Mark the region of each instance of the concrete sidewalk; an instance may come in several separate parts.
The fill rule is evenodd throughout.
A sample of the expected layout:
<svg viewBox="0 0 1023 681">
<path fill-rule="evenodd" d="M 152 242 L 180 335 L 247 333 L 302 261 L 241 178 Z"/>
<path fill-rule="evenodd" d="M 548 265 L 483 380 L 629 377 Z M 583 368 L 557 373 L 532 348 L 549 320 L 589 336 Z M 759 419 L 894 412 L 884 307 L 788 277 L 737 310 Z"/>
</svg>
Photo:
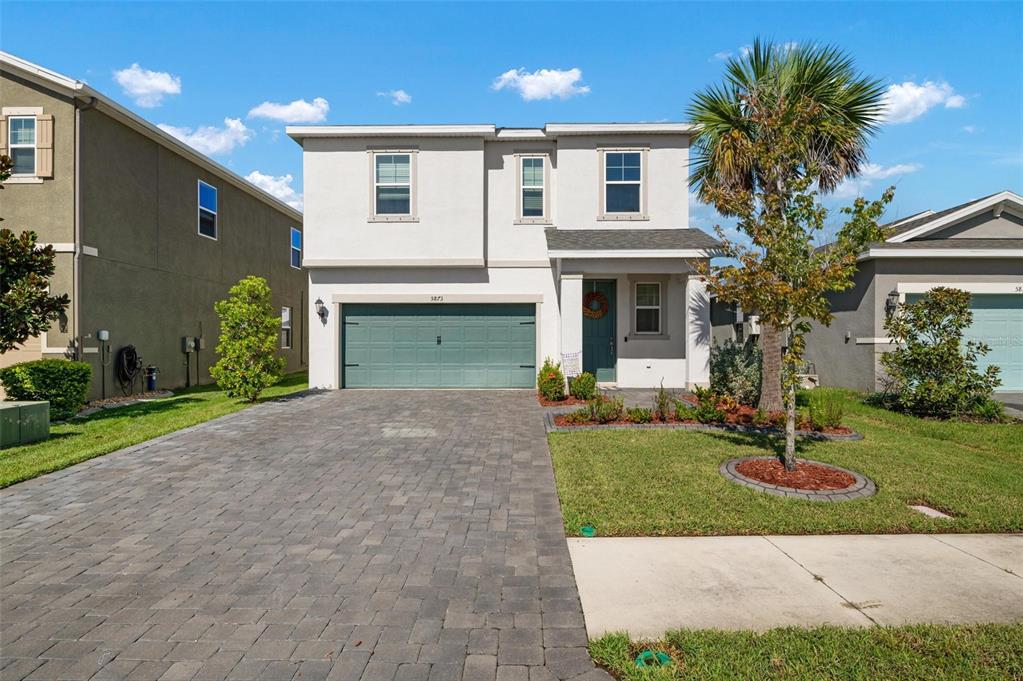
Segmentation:
<svg viewBox="0 0 1023 681">
<path fill-rule="evenodd" d="M 874 624 L 1009 622 L 1023 620 L 1023 535 L 869 535 L 568 539 L 589 637 L 623 630 L 638 638 L 654 638 L 673 628 L 768 629 L 773 627 L 822 625 L 867 626 Z"/>
</svg>

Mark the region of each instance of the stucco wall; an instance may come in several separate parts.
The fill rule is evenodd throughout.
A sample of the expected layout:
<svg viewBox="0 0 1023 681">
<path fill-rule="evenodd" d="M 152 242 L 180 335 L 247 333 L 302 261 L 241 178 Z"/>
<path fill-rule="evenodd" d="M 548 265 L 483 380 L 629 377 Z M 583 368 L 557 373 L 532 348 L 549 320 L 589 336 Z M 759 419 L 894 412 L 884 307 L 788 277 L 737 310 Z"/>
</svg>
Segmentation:
<svg viewBox="0 0 1023 681">
<path fill-rule="evenodd" d="M 548 141 L 496 141 L 487 143 L 485 148 L 487 221 L 486 226 L 486 256 L 489 264 L 493 266 L 512 265 L 547 262 L 547 250 L 544 229 L 555 224 L 554 214 L 558 192 L 557 152 L 553 143 Z M 518 194 L 520 187 L 518 160 L 515 154 L 540 153 L 548 154 L 550 165 L 547 173 L 548 183 L 545 200 L 548 207 L 547 224 L 515 224 L 519 209 Z"/>
<path fill-rule="evenodd" d="M 301 223 L 94 109 L 82 113 L 82 243 L 98 251 L 98 256 L 82 256 L 82 333 L 90 335 L 85 347 L 97 347 L 96 330 L 109 330 L 112 365 L 121 346 L 134 344 L 146 363 L 159 366 L 162 387 L 178 387 L 196 381 L 196 355 L 190 356 L 191 370 L 186 378 L 185 355 L 181 350 L 181 336 L 205 336 L 207 348 L 199 353 L 198 382 L 210 383 L 208 368 L 214 361 L 220 326 L 212 306 L 241 278 L 250 274 L 266 277 L 272 290 L 275 309 L 293 307 L 293 342 L 291 350 L 281 350 L 291 372 L 304 367 L 305 272 L 290 267 L 290 227 L 302 228 Z M 212 240 L 197 234 L 197 183 L 200 179 L 218 188 L 218 240 Z M 102 386 L 98 354 L 88 354 L 85 358 L 94 365 L 93 397 L 101 396 Z M 115 367 L 105 369 L 108 396 L 116 389 Z"/>
<path fill-rule="evenodd" d="M 0 217 L 4 218 L 3 227 L 19 232 L 29 229 L 37 233 L 39 243 L 62 244 L 61 248 L 70 248 L 74 241 L 74 180 L 75 108 L 72 102 L 7 72 L 0 74 L 0 107 L 42 107 L 42 114 L 53 115 L 53 177 L 32 183 L 7 182 L 0 194 Z M 6 353 L 0 359 L 0 367 L 41 357 L 45 348 L 65 348 L 71 339 L 70 331 L 74 326 L 74 300 L 66 312 L 66 318 L 54 324 L 46 335 L 30 340 L 25 346 Z M 53 294 L 73 295 L 73 253 L 58 252 L 55 259 L 57 271 L 50 283 Z"/>
<path fill-rule="evenodd" d="M 954 239 L 963 238 L 1023 238 L 1023 218 L 1008 211 L 1002 211 L 998 217 L 994 217 L 993 210 L 963 221 L 941 231 L 922 237 L 926 240 L 950 238 Z"/>
</svg>

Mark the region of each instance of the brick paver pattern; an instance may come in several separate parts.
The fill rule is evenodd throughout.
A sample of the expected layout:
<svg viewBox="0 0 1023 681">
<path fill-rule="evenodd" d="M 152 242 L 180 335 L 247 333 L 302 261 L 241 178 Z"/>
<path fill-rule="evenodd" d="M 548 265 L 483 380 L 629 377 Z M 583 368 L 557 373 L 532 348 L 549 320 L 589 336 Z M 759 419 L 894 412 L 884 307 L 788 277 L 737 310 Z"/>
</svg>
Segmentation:
<svg viewBox="0 0 1023 681">
<path fill-rule="evenodd" d="M 262 405 L 0 491 L 0 679 L 240 679 L 287 679 L 347 681 L 607 681 L 587 655 L 583 617 L 568 552 L 540 410 L 530 392 L 335 391 L 309 394 Z"/>
</svg>

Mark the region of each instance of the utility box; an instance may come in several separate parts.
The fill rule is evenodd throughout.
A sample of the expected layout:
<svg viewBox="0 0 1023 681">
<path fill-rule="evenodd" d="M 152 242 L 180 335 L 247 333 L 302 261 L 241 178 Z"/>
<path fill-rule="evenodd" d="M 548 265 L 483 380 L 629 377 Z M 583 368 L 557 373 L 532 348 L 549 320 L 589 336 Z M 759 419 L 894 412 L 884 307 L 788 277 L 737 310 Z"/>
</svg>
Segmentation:
<svg viewBox="0 0 1023 681">
<path fill-rule="evenodd" d="M 47 439 L 49 435 L 50 416 L 50 406 L 48 401 L 2 401 L 0 405 L 0 448 L 9 447 Z"/>
</svg>

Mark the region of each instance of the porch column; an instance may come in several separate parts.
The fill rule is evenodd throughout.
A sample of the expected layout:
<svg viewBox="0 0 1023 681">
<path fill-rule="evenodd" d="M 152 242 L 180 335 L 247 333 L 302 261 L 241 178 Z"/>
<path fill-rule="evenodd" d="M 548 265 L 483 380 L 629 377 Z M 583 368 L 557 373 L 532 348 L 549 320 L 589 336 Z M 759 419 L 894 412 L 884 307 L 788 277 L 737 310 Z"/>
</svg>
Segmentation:
<svg viewBox="0 0 1023 681">
<path fill-rule="evenodd" d="M 560 279 L 561 343 L 561 349 L 562 357 L 556 359 L 564 363 L 563 369 L 566 375 L 578 375 L 582 370 L 582 326 L 583 274 L 561 274 Z"/>
<path fill-rule="evenodd" d="M 697 275 L 690 275 L 686 281 L 686 347 L 687 387 L 709 386 L 709 368 L 711 337 L 710 302 L 705 279 Z"/>
</svg>

